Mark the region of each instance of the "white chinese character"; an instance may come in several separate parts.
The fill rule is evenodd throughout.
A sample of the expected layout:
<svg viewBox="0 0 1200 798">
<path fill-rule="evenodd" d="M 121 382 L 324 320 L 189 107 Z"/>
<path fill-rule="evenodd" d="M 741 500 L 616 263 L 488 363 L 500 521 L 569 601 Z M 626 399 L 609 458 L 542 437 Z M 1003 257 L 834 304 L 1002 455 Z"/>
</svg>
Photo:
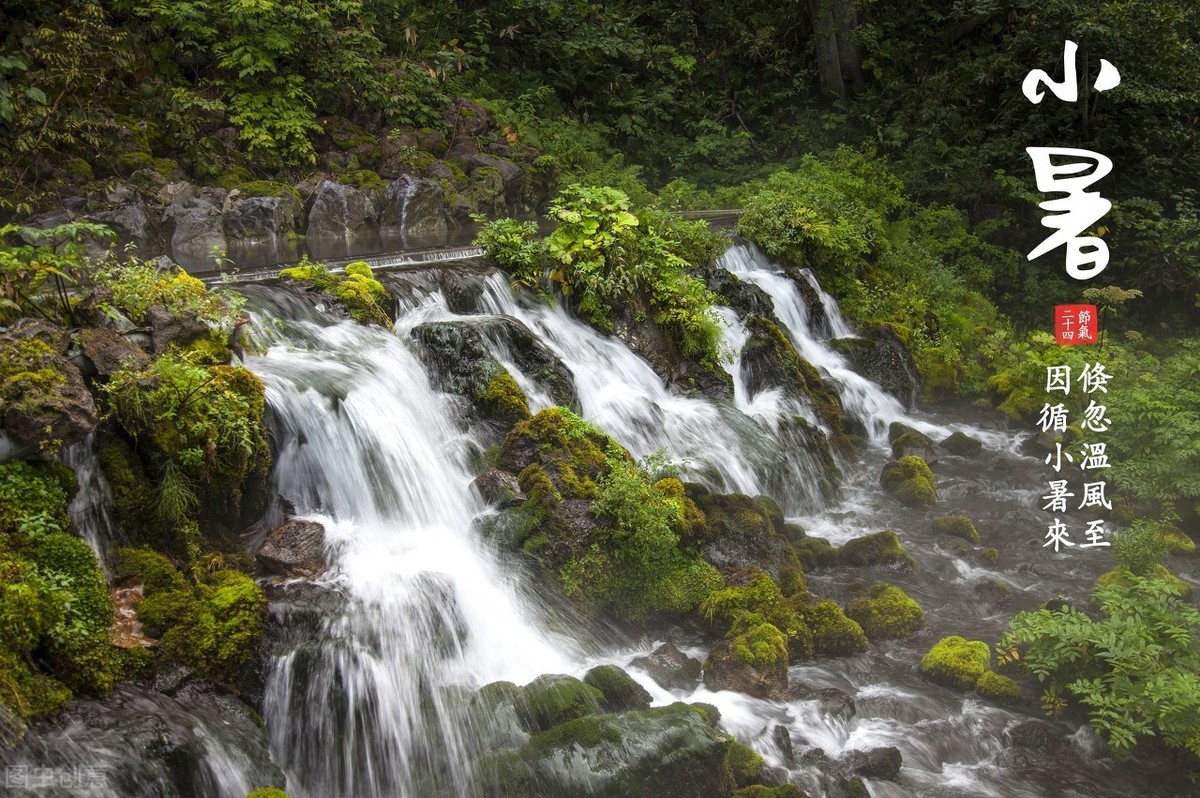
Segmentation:
<svg viewBox="0 0 1200 798">
<path fill-rule="evenodd" d="M 1082 383 L 1084 392 L 1089 394 L 1098 391 L 1107 392 L 1106 384 L 1111 379 L 1111 375 L 1107 373 L 1103 364 L 1098 362 L 1086 366 L 1081 373 L 1078 381 Z"/>
<path fill-rule="evenodd" d="M 1100 441 L 1099 443 L 1085 444 L 1081 452 L 1083 459 L 1080 466 L 1081 470 L 1107 468 L 1111 467 L 1106 454 L 1106 443 Z"/>
<path fill-rule="evenodd" d="M 1038 422 L 1044 432 L 1050 430 L 1066 432 L 1067 427 L 1067 410 L 1061 402 L 1052 408 L 1047 402 L 1042 409 Z"/>
<path fill-rule="evenodd" d="M 1047 366 L 1047 372 L 1046 393 L 1059 390 L 1065 394 L 1069 394 L 1071 375 L 1071 368 L 1068 364 L 1059 366 Z"/>
<path fill-rule="evenodd" d="M 1068 196 L 1041 202 L 1038 206 L 1050 214 L 1041 219 L 1042 226 L 1056 230 L 1027 256 L 1031 261 L 1061 246 L 1066 246 L 1066 271 L 1070 277 L 1081 280 L 1091 279 L 1104 270 L 1110 257 L 1107 245 L 1100 237 L 1080 235 L 1093 227 L 1111 208 L 1112 203 L 1097 192 L 1084 190 L 1111 172 L 1113 162 L 1106 156 L 1083 149 L 1055 147 L 1028 147 L 1027 152 L 1033 162 L 1038 190 L 1043 193 L 1063 193 Z M 1053 157 L 1081 159 L 1055 166 Z"/>
<path fill-rule="evenodd" d="M 1039 104 L 1045 96 L 1039 84 L 1044 84 L 1059 100 L 1072 103 L 1077 101 L 1078 94 L 1076 56 L 1078 47 L 1076 43 L 1066 39 L 1064 47 L 1064 76 L 1062 82 L 1053 82 L 1046 71 L 1041 69 L 1031 70 L 1022 81 L 1022 92 L 1032 104 Z M 1093 86 L 1098 91 L 1106 91 L 1120 84 L 1120 75 L 1115 66 L 1105 59 L 1101 59 L 1099 76 Z"/>
<path fill-rule="evenodd" d="M 1096 432 L 1102 432 L 1106 431 L 1110 428 L 1110 424 L 1106 416 L 1106 405 L 1098 405 L 1092 400 L 1084 412 L 1084 419 L 1081 425 L 1084 429 L 1090 430 Z"/>
<path fill-rule="evenodd" d="M 1104 539 L 1104 522 L 1101 520 L 1088 521 L 1088 528 L 1084 531 L 1088 538 L 1088 542 L 1080 544 L 1080 548 L 1099 547 L 1104 547 L 1111 546 L 1111 543 Z"/>
<path fill-rule="evenodd" d="M 1067 512 L 1067 498 L 1071 498 L 1075 495 L 1067 490 L 1068 480 L 1053 480 L 1048 482 L 1050 489 L 1050 493 L 1041 497 L 1044 500 L 1048 500 L 1048 503 L 1041 509 L 1053 512 Z"/>
<path fill-rule="evenodd" d="M 1063 452 L 1061 442 L 1056 442 L 1056 452 L 1047 455 L 1045 463 L 1050 465 L 1052 458 L 1055 461 L 1053 467 L 1056 473 L 1061 470 L 1063 457 L 1069 463 L 1073 463 L 1073 457 L 1067 452 Z"/>
<path fill-rule="evenodd" d="M 1054 523 L 1049 526 L 1046 536 L 1047 542 L 1043 544 L 1044 548 L 1053 544 L 1055 553 L 1060 550 L 1060 545 L 1064 545 L 1071 548 L 1077 544 L 1069 540 L 1069 534 L 1065 525 L 1056 517 Z"/>
<path fill-rule="evenodd" d="M 1111 504 L 1106 498 L 1105 494 L 1106 482 L 1101 481 L 1093 483 L 1083 483 L 1084 495 L 1079 509 L 1091 506 L 1102 506 L 1111 510 Z"/>
<path fill-rule="evenodd" d="M 6 766 L 4 773 L 4 786 L 11 787 L 21 788 L 30 786 L 30 767 L 25 765 Z"/>
</svg>

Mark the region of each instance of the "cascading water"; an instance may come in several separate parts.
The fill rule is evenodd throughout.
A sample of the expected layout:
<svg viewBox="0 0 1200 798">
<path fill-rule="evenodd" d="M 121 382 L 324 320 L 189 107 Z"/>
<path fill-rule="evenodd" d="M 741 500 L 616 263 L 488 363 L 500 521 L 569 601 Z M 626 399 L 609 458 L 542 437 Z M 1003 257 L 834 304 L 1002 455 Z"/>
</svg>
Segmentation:
<svg viewBox="0 0 1200 798">
<path fill-rule="evenodd" d="M 718 264 L 742 280 L 758 286 L 770 296 L 775 312 L 799 354 L 815 366 L 824 371 L 836 386 L 845 414 L 859 422 L 873 442 L 885 441 L 889 425 L 895 421 L 906 420 L 905 406 L 874 383 L 851 369 L 845 358 L 828 345 L 830 338 L 850 337 L 855 335 L 842 316 L 835 300 L 822 290 L 811 273 L 805 270 L 804 277 L 817 293 L 825 311 L 826 329 L 815 332 L 809 322 L 808 309 L 795 283 L 787 277 L 753 244 L 739 243 L 730 247 L 718 260 Z"/>
<path fill-rule="evenodd" d="M 62 461 L 74 471 L 78 485 L 78 490 L 68 506 L 68 512 L 75 527 L 95 553 L 102 567 L 107 570 L 107 549 L 114 536 L 114 527 L 108 511 L 112 501 L 111 489 L 96 455 L 93 434 L 62 451 Z"/>
<path fill-rule="evenodd" d="M 317 587 L 326 594 L 316 621 L 289 629 L 268 678 L 265 713 L 277 762 L 291 774 L 296 795 L 327 796 L 421 796 L 442 789 L 468 795 L 466 764 L 473 740 L 456 685 L 475 687 L 496 679 L 522 680 L 565 669 L 572 645 L 541 630 L 513 578 L 471 533 L 472 518 L 482 510 L 469 487 L 470 477 L 462 462 L 459 431 L 410 348 L 390 332 L 349 323 L 330 325 L 284 315 L 283 319 L 257 318 L 259 329 L 270 331 L 264 355 L 249 357 L 247 365 L 265 380 L 278 452 L 275 470 L 277 491 L 295 506 L 296 515 L 323 523 L 334 565 Z"/>
</svg>

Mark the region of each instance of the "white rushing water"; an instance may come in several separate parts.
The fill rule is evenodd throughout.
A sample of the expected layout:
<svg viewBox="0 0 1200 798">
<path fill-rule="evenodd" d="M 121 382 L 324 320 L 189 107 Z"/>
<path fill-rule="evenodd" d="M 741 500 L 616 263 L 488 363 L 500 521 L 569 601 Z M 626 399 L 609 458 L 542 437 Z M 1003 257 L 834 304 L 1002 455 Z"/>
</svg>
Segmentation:
<svg viewBox="0 0 1200 798">
<path fill-rule="evenodd" d="M 278 450 L 275 472 L 278 493 L 295 504 L 297 515 L 324 523 L 334 565 L 323 586 L 335 599 L 321 607 L 316 629 L 275 660 L 267 686 L 266 717 L 277 762 L 294 778 L 293 794 L 316 796 L 413 796 L 428 794 L 435 783 L 465 795 L 470 737 L 453 685 L 476 687 L 499 678 L 524 682 L 542 673 L 563 671 L 571 654 L 571 642 L 554 638 L 534 616 L 513 577 L 471 533 L 471 520 L 480 510 L 460 455 L 459 433 L 442 397 L 430 387 L 421 363 L 399 338 L 383 330 L 349 323 L 320 327 L 310 321 L 285 322 L 263 355 L 250 358 L 247 365 L 264 379 Z M 277 323 L 259 319 L 259 329 L 274 329 Z"/>
</svg>

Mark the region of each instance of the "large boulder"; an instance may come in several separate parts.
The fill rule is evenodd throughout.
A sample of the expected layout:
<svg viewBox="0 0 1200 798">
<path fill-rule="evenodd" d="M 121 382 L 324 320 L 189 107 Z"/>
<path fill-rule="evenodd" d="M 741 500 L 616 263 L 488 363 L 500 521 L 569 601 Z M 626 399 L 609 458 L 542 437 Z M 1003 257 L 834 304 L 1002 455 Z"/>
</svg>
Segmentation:
<svg viewBox="0 0 1200 798">
<path fill-rule="evenodd" d="M 316 522 L 294 519 L 269 532 L 262 545 L 255 552 L 256 559 L 265 570 L 271 573 L 288 577 L 312 577 L 323 573 L 328 566 L 325 544 L 324 526 Z"/>
<path fill-rule="evenodd" d="M 526 326 L 516 319 L 501 315 L 476 322 L 476 327 L 485 340 L 507 360 L 511 361 L 531 380 L 544 390 L 558 406 L 575 408 L 579 406 L 572 373 Z"/>
<path fill-rule="evenodd" d="M 536 798 L 656 798 L 667 795 L 677 798 L 726 798 L 733 788 L 726 759 L 730 739 L 709 724 L 703 709 L 680 703 L 666 707 L 581 717 L 533 737 L 519 750 L 494 754 L 477 761 L 478 793 L 485 798 L 520 795 Z"/>
<path fill-rule="evenodd" d="M 331 180 L 324 180 L 316 188 L 309 207 L 307 233 L 308 238 L 349 238 L 371 232 L 377 227 L 376 211 L 370 198 L 363 192 L 350 186 Z"/>
<path fill-rule="evenodd" d="M 983 445 L 981 441 L 960 431 L 955 431 L 939 444 L 941 448 L 953 455 L 965 457 L 974 457 L 982 451 Z"/>
<path fill-rule="evenodd" d="M 384 191 L 379 214 L 381 228 L 387 231 L 398 231 L 401 235 L 418 234 L 444 234 L 448 227 L 442 187 L 439 181 L 419 178 L 406 174 L 389 184 Z"/>
<path fill-rule="evenodd" d="M 710 652 L 703 666 L 704 685 L 713 691 L 730 690 L 761 698 L 782 700 L 788 692 L 788 656 L 786 640 L 780 632 L 769 624 L 762 624 L 735 638 L 718 643 Z"/>
<path fill-rule="evenodd" d="M 207 324 L 194 313 L 174 313 L 162 305 L 151 305 L 147 311 L 147 323 L 150 325 L 154 352 L 160 354 L 165 352 L 172 346 L 185 348 L 210 336 L 211 331 Z"/>
<path fill-rule="evenodd" d="M 754 498 L 741 494 L 715 494 L 699 491 L 693 488 L 692 495 L 697 506 L 703 513 L 706 520 L 706 532 L 702 552 L 704 558 L 722 571 L 753 569 L 764 571 L 777 582 L 782 582 L 788 573 L 800 570 L 799 560 L 785 533 L 783 515 L 777 505 L 767 497 Z"/>
<path fill-rule="evenodd" d="M 233 196 L 223 215 L 223 229 L 227 239 L 233 239 L 262 242 L 284 238 L 297 232 L 302 216 L 302 208 L 294 193 L 286 187 L 282 187 L 277 196 Z"/>
<path fill-rule="evenodd" d="M 932 472 L 925 460 L 918 456 L 905 456 L 884 465 L 880 478 L 880 483 L 884 490 L 908 507 L 927 508 L 934 506 L 938 500 L 935 481 Z"/>
<path fill-rule="evenodd" d="M 64 355 L 69 341 L 66 332 L 54 325 L 31 319 L 20 319 L 0 336 L 0 399 L 2 403 L 2 424 L 10 439 L 20 447 L 34 447 L 47 453 L 83 440 L 98 424 L 97 408 L 78 367 Z"/>
<path fill-rule="evenodd" d="M 173 222 L 173 230 L 171 240 L 171 251 L 176 260 L 206 258 L 212 250 L 226 251 L 227 241 L 224 231 L 221 207 L 205 199 L 197 197 L 189 200 L 186 204 L 168 206 L 164 216 L 164 221 Z"/>
<path fill-rule="evenodd" d="M 77 337 L 85 367 L 80 369 L 90 376 L 107 377 L 120 368 L 127 366 L 140 369 L 150 361 L 146 352 L 127 338 L 111 328 L 88 328 L 80 331 Z"/>
<path fill-rule="evenodd" d="M 145 248 L 151 236 L 150 222 L 144 204 L 133 200 L 114 207 L 88 215 L 86 220 L 107 225 L 117 234 L 119 244 L 133 244 L 140 248 Z"/>
</svg>

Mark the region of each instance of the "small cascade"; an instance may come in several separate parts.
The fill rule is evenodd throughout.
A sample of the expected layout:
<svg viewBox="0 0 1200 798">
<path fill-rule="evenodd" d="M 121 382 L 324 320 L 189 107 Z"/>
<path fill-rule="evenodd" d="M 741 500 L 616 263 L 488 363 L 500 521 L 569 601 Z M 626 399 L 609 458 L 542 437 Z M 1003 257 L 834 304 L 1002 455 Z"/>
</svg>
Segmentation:
<svg viewBox="0 0 1200 798">
<path fill-rule="evenodd" d="M 386 331 L 350 323 L 322 326 L 307 310 L 276 301 L 283 318 L 260 315 L 255 326 L 266 334 L 246 364 L 264 379 L 278 452 L 275 469 L 276 490 L 296 507 L 296 515 L 323 523 L 333 566 L 311 591 L 311 604 L 280 608 L 284 637 L 268 679 L 264 708 L 276 761 L 293 777 L 292 794 L 315 796 L 424 796 L 443 790 L 455 795 L 470 794 L 468 765 L 474 745 L 462 691 L 500 678 L 521 682 L 566 668 L 574 644 L 554 637 L 537 618 L 535 598 L 523 594 L 514 575 L 502 569 L 498 557 L 471 533 L 472 520 L 482 509 L 470 488 L 459 431 L 443 397 L 431 388 L 422 365 L 404 340 Z"/>
<path fill-rule="evenodd" d="M 98 560 L 107 575 L 108 571 L 107 563 L 108 549 L 114 539 L 115 531 L 109 512 L 112 502 L 111 488 L 97 458 L 93 434 L 62 451 L 62 461 L 74 471 L 79 488 L 68 507 L 68 513 L 76 529 L 96 554 Z"/>
<path fill-rule="evenodd" d="M 859 423 L 867 432 L 871 441 L 877 444 L 886 443 L 888 426 L 895 421 L 906 420 L 907 413 L 900 401 L 888 394 L 878 385 L 851 369 L 844 357 L 829 345 L 829 340 L 855 335 L 841 314 L 835 300 L 821 289 L 812 273 L 805 269 L 804 276 L 820 297 L 826 322 L 823 326 L 810 324 L 808 307 L 795 284 L 756 247 L 750 244 L 740 243 L 734 245 L 721 256 L 717 264 L 739 278 L 764 290 L 773 302 L 775 313 L 799 354 L 827 375 L 837 391 L 845 414 Z M 813 330 L 814 326 L 830 328 Z"/>
<path fill-rule="evenodd" d="M 417 181 L 410 175 L 405 175 L 400 179 L 404 181 L 404 189 L 399 200 L 399 226 L 402 239 L 406 239 L 407 235 L 407 218 L 409 201 L 415 192 L 418 186 Z"/>
</svg>

